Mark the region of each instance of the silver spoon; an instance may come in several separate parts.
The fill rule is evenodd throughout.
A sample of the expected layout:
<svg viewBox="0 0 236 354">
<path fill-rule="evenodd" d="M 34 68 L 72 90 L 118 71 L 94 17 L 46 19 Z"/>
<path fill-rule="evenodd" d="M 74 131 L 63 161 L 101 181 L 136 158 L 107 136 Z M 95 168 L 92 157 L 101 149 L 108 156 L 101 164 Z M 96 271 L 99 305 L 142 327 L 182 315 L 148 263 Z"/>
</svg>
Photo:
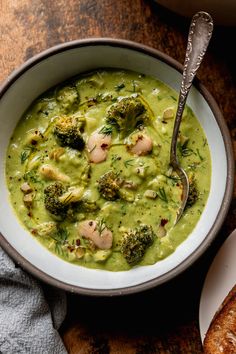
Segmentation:
<svg viewBox="0 0 236 354">
<path fill-rule="evenodd" d="M 190 26 L 187 46 L 184 65 L 183 74 L 179 97 L 178 102 L 178 106 L 174 124 L 170 154 L 170 164 L 179 176 L 183 186 L 183 189 L 181 205 L 177 213 L 175 224 L 178 222 L 182 215 L 185 208 L 189 192 L 189 183 L 187 175 L 183 168 L 179 164 L 177 156 L 177 142 L 180 124 L 181 122 L 182 116 L 187 98 L 189 92 L 194 78 L 203 58 L 212 35 L 213 27 L 213 21 L 211 16 L 207 13 L 202 11 L 195 14 L 192 19 Z"/>
</svg>

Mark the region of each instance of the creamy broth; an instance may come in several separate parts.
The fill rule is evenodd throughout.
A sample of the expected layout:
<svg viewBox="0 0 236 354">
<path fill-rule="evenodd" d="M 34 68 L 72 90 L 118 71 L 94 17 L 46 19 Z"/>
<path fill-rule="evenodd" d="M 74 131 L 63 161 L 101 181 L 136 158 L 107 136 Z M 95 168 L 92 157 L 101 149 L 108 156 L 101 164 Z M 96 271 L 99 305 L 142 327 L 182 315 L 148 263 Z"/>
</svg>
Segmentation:
<svg viewBox="0 0 236 354">
<path fill-rule="evenodd" d="M 184 215 L 174 227 L 177 212 L 181 202 L 182 187 L 178 177 L 171 169 L 169 165 L 170 144 L 177 105 L 177 93 L 158 80 L 138 73 L 121 70 L 108 70 L 104 69 L 78 77 L 46 92 L 34 102 L 18 123 L 10 142 L 6 160 L 6 175 L 11 203 L 19 219 L 34 237 L 52 252 L 67 261 L 83 266 L 113 271 L 128 270 L 133 266 L 153 264 L 174 252 L 177 246 L 185 240 L 195 227 L 201 215 L 208 197 L 211 178 L 211 165 L 210 154 L 206 137 L 197 119 L 191 109 L 186 106 L 180 132 L 178 147 L 178 154 L 181 165 L 187 172 L 191 185 L 191 194 Z M 127 258 L 127 250 L 122 243 L 130 234 L 137 236 L 138 231 L 142 233 L 151 231 L 152 239 L 133 262 Z M 74 142 L 74 133 L 67 138 L 59 132 L 60 125 L 68 123 L 76 127 L 81 139 Z M 52 185 L 61 189 L 55 203 L 49 206 Z M 114 180 L 110 189 L 104 191 L 104 182 L 109 183 L 109 178 Z M 64 209 L 59 211 L 63 203 Z"/>
</svg>

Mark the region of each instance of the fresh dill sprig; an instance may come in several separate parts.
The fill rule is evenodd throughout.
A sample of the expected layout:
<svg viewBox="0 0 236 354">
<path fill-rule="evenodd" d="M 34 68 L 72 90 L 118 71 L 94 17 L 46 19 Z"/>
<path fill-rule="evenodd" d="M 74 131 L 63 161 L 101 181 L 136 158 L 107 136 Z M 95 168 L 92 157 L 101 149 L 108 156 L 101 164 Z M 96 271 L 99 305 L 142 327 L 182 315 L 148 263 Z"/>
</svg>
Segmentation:
<svg viewBox="0 0 236 354">
<path fill-rule="evenodd" d="M 124 165 L 127 169 L 129 166 L 133 166 L 133 163 L 134 159 L 128 159 L 130 160 L 126 160 L 124 161 Z"/>
<path fill-rule="evenodd" d="M 55 240 L 58 244 L 64 244 L 66 240 L 67 240 L 69 235 L 67 230 L 63 228 L 58 228 L 57 232 L 52 235 L 51 234 L 51 238 Z"/>
<path fill-rule="evenodd" d="M 63 228 L 59 228 L 57 232 L 53 235 L 51 235 L 51 237 L 55 242 L 55 251 L 58 255 L 66 257 L 68 255 L 62 247 L 65 243 L 67 240 L 69 235 L 67 230 Z"/>
<path fill-rule="evenodd" d="M 197 154 L 200 160 L 203 161 L 204 159 L 201 155 L 198 148 L 196 149 L 197 153 Z"/>
<path fill-rule="evenodd" d="M 43 184 L 43 181 L 38 179 L 36 175 L 36 172 L 32 170 L 29 171 L 28 171 L 23 175 L 23 179 L 26 181 L 30 181 L 34 183 L 38 183 Z"/>
<path fill-rule="evenodd" d="M 186 157 L 192 155 L 194 153 L 193 149 L 189 148 L 188 147 L 189 140 L 186 140 L 181 146 L 181 143 L 179 143 L 177 144 L 179 151 L 181 155 L 181 156 Z"/>
<path fill-rule="evenodd" d="M 119 92 L 119 91 L 125 87 L 125 84 L 123 83 L 119 83 L 119 84 L 115 86 L 115 91 Z"/>
<path fill-rule="evenodd" d="M 104 230 L 105 230 L 106 226 L 105 220 L 103 218 L 101 219 L 100 219 L 97 225 L 97 229 L 100 235 Z"/>
<path fill-rule="evenodd" d="M 160 199 L 167 203 L 168 203 L 168 201 L 164 187 L 160 187 L 159 190 L 159 191 L 158 195 Z"/>
<path fill-rule="evenodd" d="M 21 151 L 20 158 L 21 164 L 23 164 L 29 157 L 33 149 L 30 147 L 25 148 L 22 152 Z"/>
<path fill-rule="evenodd" d="M 171 175 L 169 176 L 165 174 L 164 176 L 169 179 L 176 183 L 178 183 L 180 181 L 180 177 L 175 176 Z"/>
<path fill-rule="evenodd" d="M 99 134 L 107 135 L 111 135 L 113 130 L 113 127 L 110 125 L 105 125 L 100 129 Z"/>
</svg>

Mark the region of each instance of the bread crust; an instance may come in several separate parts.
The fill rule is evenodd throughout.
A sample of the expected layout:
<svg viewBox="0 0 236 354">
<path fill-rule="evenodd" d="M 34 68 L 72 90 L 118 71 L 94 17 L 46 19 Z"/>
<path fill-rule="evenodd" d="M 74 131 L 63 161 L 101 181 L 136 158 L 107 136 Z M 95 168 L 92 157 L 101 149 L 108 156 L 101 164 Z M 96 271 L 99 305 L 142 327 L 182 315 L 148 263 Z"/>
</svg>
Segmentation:
<svg viewBox="0 0 236 354">
<path fill-rule="evenodd" d="M 204 354 L 236 354 L 236 284 L 226 297 L 214 317 L 206 334 L 204 341 Z"/>
</svg>

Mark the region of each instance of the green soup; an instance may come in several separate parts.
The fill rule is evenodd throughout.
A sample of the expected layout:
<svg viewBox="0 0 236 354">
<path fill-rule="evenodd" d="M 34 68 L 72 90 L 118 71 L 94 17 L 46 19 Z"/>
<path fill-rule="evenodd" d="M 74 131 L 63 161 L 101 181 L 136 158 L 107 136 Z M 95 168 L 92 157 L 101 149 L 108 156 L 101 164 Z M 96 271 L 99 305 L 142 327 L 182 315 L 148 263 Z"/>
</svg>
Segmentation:
<svg viewBox="0 0 236 354">
<path fill-rule="evenodd" d="M 174 226 L 178 209 L 181 203 L 182 187 L 178 176 L 169 166 L 170 145 L 177 104 L 177 94 L 163 83 L 153 78 L 134 72 L 119 70 L 100 70 L 76 78 L 50 90 L 36 100 L 20 120 L 10 141 L 6 162 L 6 176 L 11 202 L 19 219 L 34 237 L 52 252 L 69 262 L 88 267 L 114 271 L 127 270 L 134 266 L 153 264 L 173 253 L 177 246 L 187 238 L 198 222 L 209 194 L 211 175 L 211 161 L 206 137 L 198 121 L 189 107 L 185 109 L 178 142 L 178 154 L 181 165 L 187 172 L 191 187 L 187 207 L 181 220 Z"/>
</svg>

